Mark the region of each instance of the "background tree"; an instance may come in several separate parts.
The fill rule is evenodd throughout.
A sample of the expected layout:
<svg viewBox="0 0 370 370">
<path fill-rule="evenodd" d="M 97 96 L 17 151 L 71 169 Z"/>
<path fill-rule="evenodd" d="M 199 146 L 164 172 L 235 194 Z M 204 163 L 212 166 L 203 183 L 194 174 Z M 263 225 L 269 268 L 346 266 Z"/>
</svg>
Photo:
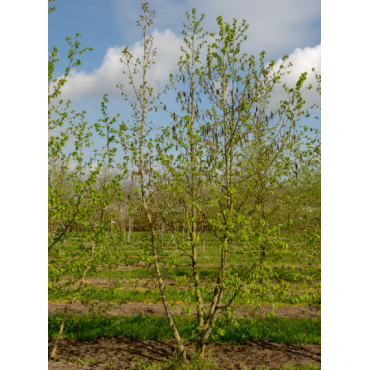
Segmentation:
<svg viewBox="0 0 370 370">
<path fill-rule="evenodd" d="M 58 338 L 49 358 L 54 358 L 61 338 L 68 309 L 77 298 L 92 308 L 96 303 L 90 301 L 89 296 L 91 289 L 86 283 L 87 276 L 92 273 L 96 273 L 97 269 L 109 269 L 118 264 L 110 261 L 111 251 L 110 246 L 113 242 L 116 229 L 113 225 L 116 215 L 107 211 L 120 192 L 120 176 L 109 177 L 116 149 L 111 147 L 115 139 L 113 126 L 117 118 L 109 119 L 107 112 L 107 97 L 103 97 L 102 108 L 103 118 L 93 126 L 88 126 L 85 120 L 85 112 L 78 113 L 70 109 L 70 100 L 64 107 L 62 100 L 54 104 L 67 80 L 71 68 L 81 64 L 79 59 L 74 61 L 75 56 L 83 53 L 87 48 L 80 50 L 79 33 L 74 44 L 68 36 L 67 41 L 71 48 L 68 57 L 70 64 L 65 70 L 64 76 L 58 80 L 53 77 L 55 63 L 59 61 L 57 56 L 58 50 L 54 47 L 49 57 L 48 68 L 48 81 L 49 85 L 48 106 L 48 236 L 49 263 L 48 286 L 50 292 L 62 294 L 66 286 L 75 288 L 73 296 L 65 306 Z M 84 149 L 94 146 L 92 141 L 93 131 L 95 135 L 105 136 L 108 140 L 102 148 L 94 149 L 94 154 L 88 161 L 84 157 Z M 66 247 L 55 256 L 53 247 L 68 240 L 77 242 L 79 248 L 77 252 Z"/>
</svg>

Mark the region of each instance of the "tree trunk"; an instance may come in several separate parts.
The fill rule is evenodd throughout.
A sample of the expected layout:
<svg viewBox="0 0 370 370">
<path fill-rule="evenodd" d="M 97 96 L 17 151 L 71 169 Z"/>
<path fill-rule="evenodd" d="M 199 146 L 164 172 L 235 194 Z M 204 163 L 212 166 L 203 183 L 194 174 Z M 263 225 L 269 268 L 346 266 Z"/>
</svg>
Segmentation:
<svg viewBox="0 0 370 370">
<path fill-rule="evenodd" d="M 180 336 L 179 332 L 174 324 L 170 305 L 167 300 L 165 290 L 165 286 L 161 276 L 159 265 L 159 260 L 155 245 L 155 233 L 152 229 L 152 252 L 154 257 L 154 261 L 157 277 L 158 284 L 161 295 L 162 300 L 170 328 L 174 336 L 182 356 L 183 361 L 187 363 L 187 358 L 186 351 Z"/>
<path fill-rule="evenodd" d="M 128 233 L 127 237 L 127 241 L 130 242 L 131 234 L 131 225 L 132 219 L 133 218 L 129 217 Z"/>
<path fill-rule="evenodd" d="M 164 245 L 164 224 L 162 221 L 161 226 L 161 246 L 163 249 Z"/>
<path fill-rule="evenodd" d="M 203 237 L 203 253 L 205 251 L 205 247 L 206 237 L 206 229 L 204 226 Z"/>
<path fill-rule="evenodd" d="M 122 229 L 124 244 L 125 247 L 126 245 L 126 233 L 125 224 L 125 220 L 123 217 L 122 224 Z"/>
</svg>

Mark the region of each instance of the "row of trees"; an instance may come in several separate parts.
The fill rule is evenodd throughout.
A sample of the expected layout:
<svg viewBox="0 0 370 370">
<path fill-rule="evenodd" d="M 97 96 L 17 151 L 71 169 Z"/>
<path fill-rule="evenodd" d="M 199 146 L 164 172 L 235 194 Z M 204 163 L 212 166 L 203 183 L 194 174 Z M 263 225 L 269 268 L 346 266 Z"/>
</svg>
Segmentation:
<svg viewBox="0 0 370 370">
<path fill-rule="evenodd" d="M 135 96 L 132 100 L 125 86 L 118 84 L 124 98 L 132 106 L 132 121 L 122 121 L 117 128 L 118 115 L 111 120 L 107 114 L 107 96 L 103 98 L 102 109 L 103 118 L 90 128 L 84 120 L 84 113 L 68 112 L 69 102 L 61 110 L 62 102 L 55 106 L 51 104 L 58 96 L 72 66 L 81 64 L 73 58 L 87 49 L 79 50 L 80 44 L 69 39 L 71 64 L 67 69 L 63 79 L 53 80 L 53 66 L 58 61 L 55 47 L 49 60 L 49 88 L 54 90 L 49 93 L 49 249 L 67 238 L 67 231 L 80 225 L 79 237 L 83 246 L 92 250 L 88 258 L 78 260 L 66 255 L 49 271 L 49 289 L 62 289 L 61 278 L 72 271 L 83 290 L 85 275 L 97 268 L 113 268 L 117 265 L 107 262 L 113 254 L 110 246 L 127 227 L 122 225 L 122 220 L 140 221 L 150 233 L 150 246 L 139 246 L 138 256 L 154 266 L 159 290 L 169 323 L 184 361 L 187 357 L 183 342 L 174 322 L 163 275 L 165 266 L 175 266 L 187 260 L 193 272 L 190 279 L 182 278 L 181 284 L 195 295 L 198 321 L 196 332 L 196 351 L 201 357 L 221 311 L 227 311 L 231 319 L 233 303 L 237 295 L 245 297 L 245 302 L 258 306 L 261 295 L 273 297 L 275 293 L 286 294 L 290 283 L 276 273 L 273 260 L 266 258 L 273 252 L 304 250 L 309 262 L 320 261 L 320 140 L 314 131 L 300 124 L 301 119 L 309 116 L 302 94 L 307 73 L 301 75 L 294 88 L 285 87 L 286 98 L 272 108 L 269 103 L 271 94 L 291 64 L 286 65 L 287 55 L 277 70 L 273 60 L 266 67 L 262 51 L 259 62 L 241 52 L 248 26 L 245 22 L 228 24 L 218 17 L 219 34 L 204 32 L 201 25 L 204 15 L 197 19 L 195 8 L 187 17 L 183 32 L 185 45 L 179 63 L 179 73 L 170 76 L 169 83 L 161 93 L 155 93 L 148 83 L 150 68 L 155 62 L 154 41 L 148 30 L 153 23 L 155 12 L 149 10 L 148 3 L 142 3 L 143 12 L 138 23 L 143 33 L 143 57 L 136 60 L 126 47 L 121 60 Z M 200 278 L 198 261 L 200 240 L 205 229 L 211 232 L 218 241 L 220 260 L 217 277 L 211 286 L 205 286 Z M 161 109 L 168 114 L 172 123 L 155 132 L 149 116 Z M 93 145 L 93 132 L 106 138 L 106 144 L 84 163 L 83 150 Z M 175 253 L 165 256 L 160 253 L 163 247 L 163 228 L 172 233 Z M 247 280 L 241 279 L 231 268 L 242 261 L 250 269 Z M 162 101 L 165 93 L 177 100 L 180 109 L 170 111 Z M 120 164 L 114 159 L 117 152 L 124 151 L 124 162 Z M 211 305 L 205 305 L 204 296 L 212 295 Z M 307 295 L 308 278 L 300 285 Z M 117 263 L 124 262 L 124 251 L 120 251 Z M 74 170 L 67 166 L 72 161 L 78 164 Z M 67 150 L 72 139 L 75 145 L 72 151 Z M 79 290 L 72 300 L 79 298 Z M 315 74 L 320 87 L 320 76 Z"/>
</svg>

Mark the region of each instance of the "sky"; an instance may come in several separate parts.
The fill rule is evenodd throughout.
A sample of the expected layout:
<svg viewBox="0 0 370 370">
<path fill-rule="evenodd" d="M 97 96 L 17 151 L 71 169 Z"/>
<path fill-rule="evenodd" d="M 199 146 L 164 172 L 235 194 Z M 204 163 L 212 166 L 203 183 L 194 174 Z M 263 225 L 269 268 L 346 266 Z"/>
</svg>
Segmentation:
<svg viewBox="0 0 370 370">
<path fill-rule="evenodd" d="M 206 14 L 202 24 L 206 32 L 218 32 L 216 17 L 221 15 L 224 21 L 231 23 L 235 17 L 239 24 L 244 18 L 248 24 L 248 39 L 241 49 L 249 55 L 254 54 L 257 60 L 261 51 L 266 51 L 265 62 L 272 60 L 277 61 L 286 54 L 293 64 L 292 73 L 282 81 L 293 87 L 301 73 L 308 72 L 307 86 L 310 82 L 315 86 L 313 67 L 321 74 L 321 2 L 316 0 L 305 1 L 299 0 L 239 0 L 217 1 L 206 0 L 196 1 L 154 0 L 149 3 L 149 8 L 156 11 L 154 22 L 150 29 L 157 52 L 156 63 L 149 77 L 149 85 L 154 87 L 154 91 L 160 91 L 168 81 L 169 73 L 177 73 L 177 63 L 181 54 L 183 24 L 186 20 L 186 12 L 196 7 L 198 16 Z M 130 115 L 130 110 L 116 86 L 119 81 L 125 84 L 124 67 L 120 61 L 122 49 L 127 45 L 134 56 L 139 56 L 142 51 L 142 34 L 136 23 L 141 13 L 141 1 L 125 0 L 73 0 L 57 0 L 51 3 L 57 9 L 49 15 L 49 33 L 48 44 L 50 50 L 54 45 L 58 47 L 60 62 L 56 66 L 55 76 L 60 77 L 68 63 L 67 57 L 69 48 L 65 36 L 70 36 L 74 41 L 76 32 L 83 34 L 79 39 L 82 47 L 92 47 L 94 51 L 87 51 L 81 58 L 82 65 L 72 71 L 61 96 L 64 100 L 71 99 L 73 108 L 86 111 L 88 121 L 94 123 L 101 117 L 100 106 L 103 94 L 108 94 L 108 111 L 111 116 L 120 113 L 120 120 L 126 120 Z M 318 94 L 312 90 L 304 96 L 309 106 L 315 103 L 320 103 Z M 273 103 L 284 98 L 282 89 L 278 89 L 272 97 Z M 162 113 L 154 119 L 154 123 L 165 119 Z M 317 122 L 310 118 L 307 123 L 318 128 Z M 171 105 L 171 92 L 166 98 Z"/>
</svg>

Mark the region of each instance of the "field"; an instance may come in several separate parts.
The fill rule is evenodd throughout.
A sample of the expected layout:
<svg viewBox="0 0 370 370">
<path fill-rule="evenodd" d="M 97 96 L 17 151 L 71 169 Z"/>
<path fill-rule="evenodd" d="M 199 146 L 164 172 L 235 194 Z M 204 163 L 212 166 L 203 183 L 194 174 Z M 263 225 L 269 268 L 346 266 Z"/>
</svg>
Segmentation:
<svg viewBox="0 0 370 370">
<path fill-rule="evenodd" d="M 130 242 L 123 243 L 118 238 L 111 248 L 110 256 L 106 263 L 115 267 L 91 271 L 85 278 L 86 285 L 76 301 L 70 306 L 61 342 L 58 349 L 57 360 L 49 364 L 49 369 L 155 369 L 157 361 L 164 368 L 177 369 L 178 363 L 173 356 L 175 342 L 169 327 L 155 278 L 155 270 L 140 253 L 148 242 L 148 234 L 144 232 L 133 232 Z M 272 296 L 259 295 L 259 309 L 253 312 L 254 303 L 237 296 L 234 304 L 237 326 L 227 315 L 221 315 L 206 347 L 210 363 L 203 363 L 203 369 L 273 369 L 277 368 L 296 369 L 320 369 L 321 351 L 321 321 L 319 296 L 320 288 L 321 265 L 308 263 L 309 259 L 304 252 L 299 250 L 293 253 L 276 252 L 265 259 L 274 262 L 274 271 L 292 284 L 289 294 L 282 295 L 278 290 Z M 175 266 L 161 266 L 168 298 L 172 306 L 175 321 L 190 353 L 194 345 L 196 321 L 195 298 L 192 290 L 186 288 L 187 278 L 191 278 L 191 268 L 185 258 Z M 211 290 L 207 296 L 207 288 L 211 288 L 216 274 L 219 261 L 218 242 L 207 232 L 204 249 L 202 237 L 199 244 L 199 262 L 205 304 L 210 303 Z M 63 311 L 66 304 L 76 292 L 77 282 L 70 285 L 63 285 L 59 288 L 49 289 L 49 350 L 51 350 L 58 334 Z M 70 239 L 62 246 L 61 257 L 57 248 L 49 253 L 49 268 L 58 267 L 64 262 L 84 258 L 88 253 L 78 239 Z M 248 263 L 243 262 L 235 264 L 229 268 L 242 279 L 247 277 L 254 260 L 250 259 Z M 302 297 L 294 287 L 302 283 L 297 276 L 309 276 L 312 280 L 306 291 L 315 293 Z M 171 255 L 175 251 L 171 237 L 165 233 L 160 256 Z M 280 306 L 275 310 L 275 317 L 266 317 L 272 309 L 271 300 Z M 60 281 L 68 281 L 74 275 L 64 275 Z M 218 328 L 225 330 L 222 334 L 218 334 Z"/>
</svg>

